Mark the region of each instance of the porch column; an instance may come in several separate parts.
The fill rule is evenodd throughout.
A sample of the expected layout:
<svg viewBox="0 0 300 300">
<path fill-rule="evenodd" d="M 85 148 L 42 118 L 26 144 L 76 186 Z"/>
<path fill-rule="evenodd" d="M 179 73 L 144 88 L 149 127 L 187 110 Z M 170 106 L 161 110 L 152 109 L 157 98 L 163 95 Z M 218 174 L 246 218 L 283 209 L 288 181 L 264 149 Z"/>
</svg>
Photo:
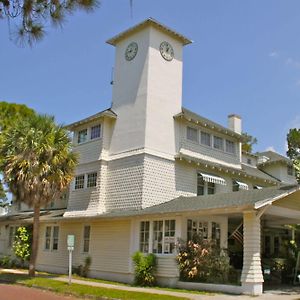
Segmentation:
<svg viewBox="0 0 300 300">
<path fill-rule="evenodd" d="M 244 243 L 243 254 L 243 268 L 241 278 L 242 287 L 245 294 L 258 295 L 262 294 L 263 288 L 263 277 L 261 265 L 261 260 L 260 256 L 261 248 L 261 233 L 260 218 L 256 217 L 256 211 L 246 211 L 243 215 L 243 239 Z"/>
</svg>

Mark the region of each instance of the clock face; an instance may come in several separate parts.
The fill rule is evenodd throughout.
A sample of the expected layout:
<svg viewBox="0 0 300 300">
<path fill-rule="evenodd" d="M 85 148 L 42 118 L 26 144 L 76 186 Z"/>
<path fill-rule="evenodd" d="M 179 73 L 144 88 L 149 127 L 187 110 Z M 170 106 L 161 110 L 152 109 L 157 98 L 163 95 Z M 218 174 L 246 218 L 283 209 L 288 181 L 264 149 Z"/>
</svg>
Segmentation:
<svg viewBox="0 0 300 300">
<path fill-rule="evenodd" d="M 125 53 L 125 57 L 127 61 L 129 61 L 133 60 L 137 53 L 138 49 L 138 44 L 135 42 L 131 42 L 127 47 Z"/>
<path fill-rule="evenodd" d="M 160 44 L 160 48 L 159 49 L 162 56 L 165 60 L 170 61 L 174 58 L 174 51 L 172 45 L 165 41 Z"/>
</svg>

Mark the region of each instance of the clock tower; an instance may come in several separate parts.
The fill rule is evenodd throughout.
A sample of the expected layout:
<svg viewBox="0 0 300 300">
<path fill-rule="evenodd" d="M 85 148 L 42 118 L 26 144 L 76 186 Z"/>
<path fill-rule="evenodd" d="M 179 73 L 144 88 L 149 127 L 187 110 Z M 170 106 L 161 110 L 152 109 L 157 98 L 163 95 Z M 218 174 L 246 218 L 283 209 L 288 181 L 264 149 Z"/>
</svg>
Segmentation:
<svg viewBox="0 0 300 300">
<path fill-rule="evenodd" d="M 110 151 L 112 155 L 133 150 L 143 150 L 164 157 L 174 157 L 175 151 L 175 124 L 173 116 L 181 112 L 182 102 L 182 51 L 184 45 L 191 43 L 189 39 L 154 20 L 150 18 L 108 40 L 107 43 L 116 47 L 112 102 L 112 110 L 118 115 L 111 141 Z"/>
</svg>

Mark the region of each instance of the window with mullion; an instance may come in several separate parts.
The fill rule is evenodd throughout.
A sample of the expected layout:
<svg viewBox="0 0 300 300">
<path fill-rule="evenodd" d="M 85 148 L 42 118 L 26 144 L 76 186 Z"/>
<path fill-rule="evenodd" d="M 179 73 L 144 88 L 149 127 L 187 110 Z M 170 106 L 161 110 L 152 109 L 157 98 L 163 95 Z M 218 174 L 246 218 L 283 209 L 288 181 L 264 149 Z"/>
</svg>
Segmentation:
<svg viewBox="0 0 300 300">
<path fill-rule="evenodd" d="M 91 173 L 87 175 L 87 187 L 95 187 L 97 184 L 97 172 L 93 173 Z"/>
<path fill-rule="evenodd" d="M 51 244 L 51 235 L 52 227 L 50 226 L 46 226 L 45 235 L 45 250 L 50 250 Z"/>
<path fill-rule="evenodd" d="M 101 126 L 99 123 L 98 125 L 92 126 L 91 129 L 91 139 L 95 139 L 100 137 L 101 135 Z"/>
<path fill-rule="evenodd" d="M 208 133 L 206 132 L 202 132 L 201 130 L 201 144 L 208 146 L 211 146 L 211 135 Z"/>
<path fill-rule="evenodd" d="M 78 144 L 85 142 L 87 139 L 87 129 L 83 129 L 83 130 L 78 131 Z"/>
<path fill-rule="evenodd" d="M 59 227 L 57 226 L 53 226 L 52 244 L 52 250 L 58 250 L 58 246 L 59 234 Z"/>
<path fill-rule="evenodd" d="M 163 221 L 154 221 L 153 224 L 153 253 L 162 253 L 163 247 Z"/>
<path fill-rule="evenodd" d="M 223 139 L 221 137 L 215 136 L 214 137 L 213 142 L 213 147 L 216 149 L 224 151 L 222 150 L 224 150 Z"/>
<path fill-rule="evenodd" d="M 144 253 L 148 253 L 149 251 L 149 246 L 150 228 L 150 222 L 148 221 L 142 221 L 140 224 L 140 251 Z"/>
<path fill-rule="evenodd" d="M 198 142 L 198 130 L 196 128 L 188 127 L 187 128 L 187 139 L 191 141 Z"/>
<path fill-rule="evenodd" d="M 91 226 L 87 225 L 85 227 L 84 225 L 83 240 L 83 252 L 87 253 L 89 252 L 90 238 L 90 227 Z"/>
<path fill-rule="evenodd" d="M 83 175 L 79 175 L 75 177 L 75 190 L 79 189 L 83 189 L 84 188 L 84 184 L 85 176 L 83 173 Z"/>
</svg>

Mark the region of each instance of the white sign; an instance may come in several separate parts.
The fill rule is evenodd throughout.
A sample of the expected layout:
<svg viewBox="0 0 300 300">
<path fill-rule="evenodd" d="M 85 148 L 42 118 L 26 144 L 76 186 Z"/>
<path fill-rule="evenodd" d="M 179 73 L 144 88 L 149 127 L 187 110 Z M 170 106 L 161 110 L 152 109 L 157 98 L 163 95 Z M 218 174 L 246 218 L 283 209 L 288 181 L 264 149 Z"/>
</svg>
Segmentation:
<svg viewBox="0 0 300 300">
<path fill-rule="evenodd" d="M 75 240 L 75 236 L 73 235 L 68 235 L 67 238 L 67 246 L 69 247 L 73 247 L 74 249 Z"/>
</svg>

